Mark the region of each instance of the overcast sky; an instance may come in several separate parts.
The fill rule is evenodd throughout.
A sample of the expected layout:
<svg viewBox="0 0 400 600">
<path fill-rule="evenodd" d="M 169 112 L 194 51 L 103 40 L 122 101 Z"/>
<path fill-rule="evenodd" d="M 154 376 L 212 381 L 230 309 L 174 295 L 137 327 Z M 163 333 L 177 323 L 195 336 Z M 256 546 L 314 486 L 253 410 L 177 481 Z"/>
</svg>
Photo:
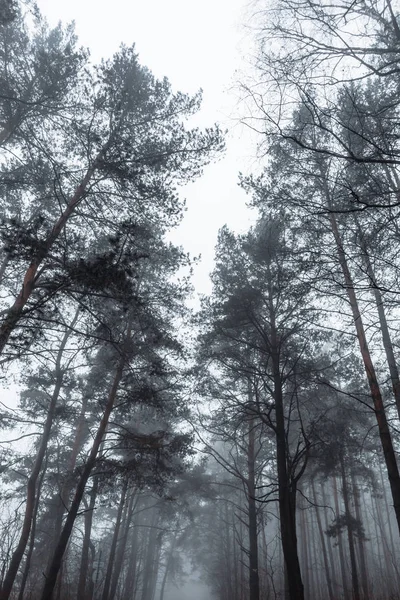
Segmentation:
<svg viewBox="0 0 400 600">
<path fill-rule="evenodd" d="M 192 93 L 202 87 L 204 95 L 203 107 L 197 122 L 204 127 L 217 121 L 229 130 L 226 155 L 215 164 L 208 167 L 201 179 L 183 188 L 182 195 L 187 198 L 188 209 L 181 227 L 173 235 L 173 242 L 183 245 L 192 255 L 202 254 L 202 264 L 196 269 L 194 281 L 197 292 L 206 293 L 210 291 L 209 272 L 212 268 L 214 249 L 218 229 L 226 223 L 237 231 L 246 231 L 252 217 L 246 206 L 246 196 L 237 184 L 239 171 L 250 172 L 255 168 L 255 148 L 248 131 L 237 122 L 241 111 L 237 90 L 238 72 L 246 68 L 251 38 L 243 25 L 247 18 L 247 0 L 114 0 L 102 3 L 92 0 L 38 0 L 39 8 L 53 26 L 60 20 L 66 22 L 75 21 L 80 43 L 89 48 L 94 61 L 111 56 L 123 41 L 127 45 L 135 43 L 142 64 L 148 66 L 157 77 L 167 76 L 175 89 Z"/>
</svg>

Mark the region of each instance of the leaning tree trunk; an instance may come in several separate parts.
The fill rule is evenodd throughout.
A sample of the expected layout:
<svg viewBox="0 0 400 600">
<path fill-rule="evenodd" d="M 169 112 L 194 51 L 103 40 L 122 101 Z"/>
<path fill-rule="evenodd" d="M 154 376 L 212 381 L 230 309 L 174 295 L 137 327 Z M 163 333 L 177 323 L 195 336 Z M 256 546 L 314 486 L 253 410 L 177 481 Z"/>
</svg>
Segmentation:
<svg viewBox="0 0 400 600">
<path fill-rule="evenodd" d="M 78 482 L 74 498 L 72 502 L 57 546 L 49 569 L 41 598 L 41 600 L 51 600 L 64 554 L 77 516 L 86 485 L 96 461 L 97 455 L 105 433 L 111 412 L 114 406 L 119 385 L 122 378 L 125 362 L 124 357 L 121 357 L 107 401 L 105 409 L 88 458 Z"/>
<path fill-rule="evenodd" d="M 64 371 L 61 366 L 62 357 L 73 327 L 77 320 L 79 313 L 78 309 L 70 327 L 64 334 L 56 359 L 55 370 L 56 379 L 49 405 L 41 439 L 32 470 L 28 480 L 24 519 L 19 540 L 11 559 L 10 564 L 4 579 L 0 594 L 0 600 L 8 600 L 29 540 L 36 500 L 36 488 L 39 475 L 47 448 L 57 403 L 63 383 Z"/>
<path fill-rule="evenodd" d="M 369 349 L 363 323 L 356 296 L 353 282 L 351 276 L 341 238 L 334 213 L 330 213 L 330 222 L 338 253 L 339 261 L 342 271 L 345 283 L 345 287 L 352 312 L 361 354 L 365 369 L 372 399 L 381 443 L 385 460 L 399 532 L 400 532 L 400 475 L 383 401 L 374 366 Z"/>
</svg>

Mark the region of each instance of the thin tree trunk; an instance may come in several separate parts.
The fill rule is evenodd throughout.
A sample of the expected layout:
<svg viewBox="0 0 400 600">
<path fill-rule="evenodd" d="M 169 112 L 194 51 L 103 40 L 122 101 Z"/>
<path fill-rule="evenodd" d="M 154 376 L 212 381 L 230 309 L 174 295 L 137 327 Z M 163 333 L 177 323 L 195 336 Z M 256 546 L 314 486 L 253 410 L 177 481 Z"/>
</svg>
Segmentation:
<svg viewBox="0 0 400 600">
<path fill-rule="evenodd" d="M 8 600 L 10 595 L 29 539 L 36 500 L 36 494 L 37 482 L 47 448 L 54 417 L 56 405 L 59 397 L 63 382 L 64 372 L 61 366 L 62 357 L 72 329 L 78 318 L 79 313 L 78 309 L 72 322 L 71 327 L 65 332 L 57 355 L 55 367 L 56 381 L 50 401 L 41 439 L 32 470 L 28 480 L 26 501 L 24 518 L 20 538 L 12 556 L 8 570 L 5 576 L 0 594 L 0 600 Z"/>
<path fill-rule="evenodd" d="M 363 236 L 360 225 L 357 222 L 364 262 L 366 267 L 366 270 L 375 299 L 380 325 L 382 340 L 385 352 L 395 400 L 398 416 L 400 420 L 400 376 L 396 361 L 392 342 L 386 317 L 383 298 L 380 290 L 377 284 L 373 268 L 369 256 L 368 251 L 363 240 Z"/>
<path fill-rule="evenodd" d="M 275 428 L 278 484 L 278 500 L 282 545 L 286 569 L 286 575 L 290 600 L 304 600 L 304 588 L 302 580 L 298 554 L 296 523 L 296 482 L 289 477 L 287 465 L 287 452 L 283 392 L 279 354 L 279 347 L 275 316 L 275 311 L 272 300 L 273 295 L 270 283 L 269 296 L 269 313 L 271 329 L 271 353 L 273 373 L 276 424 Z"/>
<path fill-rule="evenodd" d="M 169 551 L 166 559 L 164 575 L 163 576 L 160 592 L 159 600 L 164 600 L 165 589 L 174 553 L 176 545 L 177 538 L 178 536 L 176 531 L 172 538 L 170 545 Z"/>
<path fill-rule="evenodd" d="M 136 588 L 137 560 L 138 550 L 138 516 L 136 516 L 133 523 L 131 537 L 131 549 L 129 554 L 128 563 L 128 567 L 127 571 L 124 585 L 125 595 L 131 594 L 135 597 L 134 591 Z"/>
<path fill-rule="evenodd" d="M 224 504 L 224 516 L 222 520 L 224 524 L 226 532 L 224 549 L 225 561 L 225 574 L 227 579 L 225 587 L 228 599 L 233 598 L 234 593 L 233 590 L 232 574 L 231 553 L 232 544 L 230 526 L 230 518 L 229 520 L 230 513 L 227 501 Z"/>
<path fill-rule="evenodd" d="M 384 553 L 381 535 L 378 525 L 378 518 L 376 513 L 376 509 L 375 500 L 370 492 L 371 507 L 372 515 L 372 520 L 374 525 L 375 535 L 376 548 L 374 547 L 377 551 L 377 560 L 379 567 L 379 574 L 378 581 L 383 582 L 380 588 L 378 588 L 379 593 L 385 592 L 384 583 L 386 579 L 385 572 L 382 561 L 382 557 Z"/>
<path fill-rule="evenodd" d="M 160 563 L 162 544 L 163 532 L 159 532 L 156 537 L 156 544 L 154 557 L 152 562 L 152 566 L 150 584 L 149 600 L 154 600 L 156 592 L 158 576 L 160 568 Z"/>
<path fill-rule="evenodd" d="M 311 597 L 310 574 L 309 547 L 308 538 L 308 534 L 305 517 L 305 509 L 304 502 L 301 502 L 300 509 L 300 520 L 301 546 L 303 562 L 303 567 L 302 571 L 304 576 L 304 582 L 305 594 L 306 598 Z"/>
<path fill-rule="evenodd" d="M 91 536 L 93 517 L 95 505 L 97 497 L 99 483 L 97 475 L 96 477 L 95 475 L 92 489 L 90 493 L 90 501 L 84 516 L 84 535 L 80 565 L 77 593 L 77 600 L 85 600 L 86 594 L 87 579 L 89 570 L 89 556 Z"/>
<path fill-rule="evenodd" d="M 360 594 L 356 559 L 354 541 L 353 532 L 351 524 L 352 517 L 350 509 L 350 504 L 348 487 L 343 457 L 340 455 L 340 462 L 342 485 L 343 496 L 347 525 L 347 529 L 349 549 L 353 595 L 354 600 L 360 600 Z"/>
<path fill-rule="evenodd" d="M 99 448 L 102 442 L 115 401 L 119 385 L 122 378 L 125 362 L 125 358 L 121 357 L 108 398 L 104 413 L 98 429 L 88 458 L 77 485 L 75 496 L 73 500 L 58 544 L 55 550 L 54 556 L 48 573 L 42 595 L 40 600 L 51 600 L 58 573 L 61 567 L 62 561 L 74 524 L 80 505 L 88 479 L 95 464 Z"/>
<path fill-rule="evenodd" d="M 42 469 L 42 472 L 40 477 L 38 483 L 35 501 L 35 505 L 34 512 L 32 517 L 32 521 L 29 544 L 28 550 L 25 563 L 19 592 L 18 596 L 18 600 L 23 600 L 24 596 L 25 589 L 29 574 L 31 562 L 35 544 L 36 528 L 38 511 L 39 507 L 39 502 L 42 486 L 47 468 L 46 461 L 45 465 Z"/>
<path fill-rule="evenodd" d="M 336 597 L 338 592 L 339 587 L 337 578 L 335 558 L 333 554 L 331 539 L 330 537 L 326 536 L 326 541 L 329 558 L 330 566 L 331 566 L 332 580 L 334 588 L 334 597 Z M 321 488 L 323 507 L 325 530 L 327 530 L 329 526 L 329 522 L 327 510 L 327 502 L 324 484 L 321 481 Z"/>
<path fill-rule="evenodd" d="M 378 504 L 377 498 L 375 498 L 375 504 L 377 519 L 378 526 L 379 528 L 385 562 L 387 575 L 390 582 L 396 581 L 397 579 L 396 575 L 398 574 L 397 570 L 397 566 L 393 559 L 391 555 L 390 548 L 388 542 L 387 534 L 385 526 L 383 522 L 381 508 Z"/>
<path fill-rule="evenodd" d="M 316 600 L 321 600 L 322 594 L 321 571 L 320 554 L 317 548 L 317 536 L 315 518 L 314 520 L 313 515 L 311 512 L 310 519 L 310 532 L 312 564 L 312 571 L 313 577 L 315 584 L 313 588 L 312 597 Z M 323 596 L 325 600 L 325 594 L 324 596 Z"/>
<path fill-rule="evenodd" d="M 345 558 L 343 548 L 343 539 L 342 534 L 340 531 L 338 534 L 338 543 L 339 555 L 341 571 L 343 586 L 345 600 L 350 600 L 349 591 L 347 585 L 347 578 L 346 573 Z M 340 510 L 338 494 L 336 478 L 334 475 L 332 479 L 333 485 L 334 498 L 336 518 L 339 518 L 341 512 Z"/>
<path fill-rule="evenodd" d="M 364 600 L 369 600 L 369 592 L 368 577 L 366 561 L 365 554 L 365 547 L 364 545 L 365 541 L 359 534 L 357 537 L 359 551 L 360 561 L 361 583 L 363 592 L 363 596 Z M 355 477 L 354 472 L 351 472 L 351 477 L 352 483 L 355 513 L 358 522 L 362 525 L 362 517 L 360 501 L 360 492 Z"/>
<path fill-rule="evenodd" d="M 121 541 L 119 545 L 114 567 L 112 579 L 109 596 L 112 600 L 115 598 L 118 582 L 122 567 L 125 553 L 128 536 L 133 514 L 135 508 L 136 502 L 136 494 L 137 493 L 133 492 L 129 501 L 125 520 L 125 524 L 124 531 Z"/>
<path fill-rule="evenodd" d="M 2 281 L 4 276 L 8 265 L 10 261 L 10 255 L 8 254 L 6 254 L 0 266 L 0 284 Z"/>
<path fill-rule="evenodd" d="M 361 355 L 363 360 L 366 373 L 374 406 L 374 410 L 378 426 L 379 434 L 384 456 L 393 499 L 398 528 L 400 533 L 400 476 L 395 453 L 381 393 L 378 383 L 375 370 L 370 353 L 361 315 L 358 305 L 353 283 L 347 263 L 347 261 L 334 213 L 330 213 L 330 219 L 332 231 L 335 239 L 338 255 L 344 278 L 346 290 L 351 308 L 360 348 Z"/>
<path fill-rule="evenodd" d="M 397 554 L 394 542 L 391 524 L 391 512 L 389 508 L 386 489 L 385 483 L 383 475 L 381 463 L 379 461 L 379 470 L 381 479 L 383 495 L 385 506 L 388 522 L 388 527 L 391 550 L 393 565 L 395 566 L 398 583 L 399 585 L 400 577 L 399 572 L 397 566 Z"/>
<path fill-rule="evenodd" d="M 88 402 L 88 397 L 85 395 L 83 399 L 80 412 L 77 423 L 73 446 L 71 452 L 65 480 L 61 488 L 55 516 L 52 534 L 52 540 L 50 544 L 50 550 L 48 560 L 47 570 L 49 569 L 52 558 L 52 553 L 54 550 L 61 534 L 63 521 L 65 512 L 68 508 L 70 500 L 70 496 L 73 486 L 73 473 L 75 469 L 79 452 L 82 447 L 84 439 L 84 435 L 85 419 Z"/>
<path fill-rule="evenodd" d="M 261 528 L 262 550 L 262 558 L 261 563 L 262 575 L 262 579 L 260 587 L 260 591 L 261 597 L 269 598 L 269 584 L 267 567 L 268 563 L 268 548 L 266 536 L 266 525 L 264 521 L 264 513 L 262 510 L 261 515 Z"/>
<path fill-rule="evenodd" d="M 326 546 L 325 532 L 324 534 L 320 513 L 319 515 L 318 500 L 316 493 L 314 479 L 312 479 L 311 483 L 313 494 L 313 498 L 316 517 L 318 529 L 320 537 L 325 571 L 326 581 L 327 583 L 329 596 L 330 600 L 334 600 L 334 596 L 328 558 Z"/>
<path fill-rule="evenodd" d="M 249 544 L 249 600 L 259 600 L 260 595 L 259 584 L 258 547 L 258 535 L 257 518 L 255 468 L 255 422 L 254 418 L 250 418 L 249 424 L 247 462 L 248 469 L 247 488 L 248 514 Z M 235 571 L 236 565 L 233 566 Z"/>
<path fill-rule="evenodd" d="M 119 535 L 122 519 L 123 510 L 125 505 L 126 496 L 128 487 L 128 481 L 127 477 L 124 481 L 117 513 L 116 521 L 113 535 L 107 567 L 104 585 L 101 600 L 108 600 L 109 596 L 109 592 L 116 553 L 117 546 Z"/>
<path fill-rule="evenodd" d="M 142 600 L 151 600 L 153 565 L 156 550 L 157 540 L 157 526 L 159 515 L 157 510 L 153 508 L 151 519 L 149 526 L 146 549 L 143 571 L 143 579 Z"/>
</svg>

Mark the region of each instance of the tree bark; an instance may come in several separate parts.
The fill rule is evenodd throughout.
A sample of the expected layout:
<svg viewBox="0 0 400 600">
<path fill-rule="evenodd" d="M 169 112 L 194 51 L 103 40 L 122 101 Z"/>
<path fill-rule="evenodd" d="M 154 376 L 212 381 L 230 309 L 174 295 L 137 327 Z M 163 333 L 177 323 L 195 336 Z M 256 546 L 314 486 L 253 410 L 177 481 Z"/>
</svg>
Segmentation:
<svg viewBox="0 0 400 600">
<path fill-rule="evenodd" d="M 86 485 L 96 460 L 99 448 L 106 430 L 111 412 L 114 406 L 118 388 L 122 378 L 125 362 L 124 357 L 121 357 L 108 398 L 105 410 L 98 429 L 87 461 L 82 471 L 70 509 L 56 549 L 54 555 L 46 580 L 41 598 L 41 600 L 51 600 L 59 571 L 61 566 L 63 557 L 77 516 Z"/>
</svg>

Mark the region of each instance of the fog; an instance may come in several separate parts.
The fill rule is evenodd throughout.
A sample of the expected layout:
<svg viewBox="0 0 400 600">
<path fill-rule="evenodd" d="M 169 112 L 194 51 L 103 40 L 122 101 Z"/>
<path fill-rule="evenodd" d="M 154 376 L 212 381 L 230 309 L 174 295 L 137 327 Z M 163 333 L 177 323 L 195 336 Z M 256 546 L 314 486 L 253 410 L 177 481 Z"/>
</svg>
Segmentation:
<svg viewBox="0 0 400 600">
<path fill-rule="evenodd" d="M 0 532 L 0 600 L 400 600 L 400 315 L 399 292 L 400 270 L 400 4 L 388 0 L 340 1 L 278 0 L 190 3 L 179 0 L 101 6 L 90 0 L 65 4 L 22 0 L 0 0 Z"/>
</svg>

